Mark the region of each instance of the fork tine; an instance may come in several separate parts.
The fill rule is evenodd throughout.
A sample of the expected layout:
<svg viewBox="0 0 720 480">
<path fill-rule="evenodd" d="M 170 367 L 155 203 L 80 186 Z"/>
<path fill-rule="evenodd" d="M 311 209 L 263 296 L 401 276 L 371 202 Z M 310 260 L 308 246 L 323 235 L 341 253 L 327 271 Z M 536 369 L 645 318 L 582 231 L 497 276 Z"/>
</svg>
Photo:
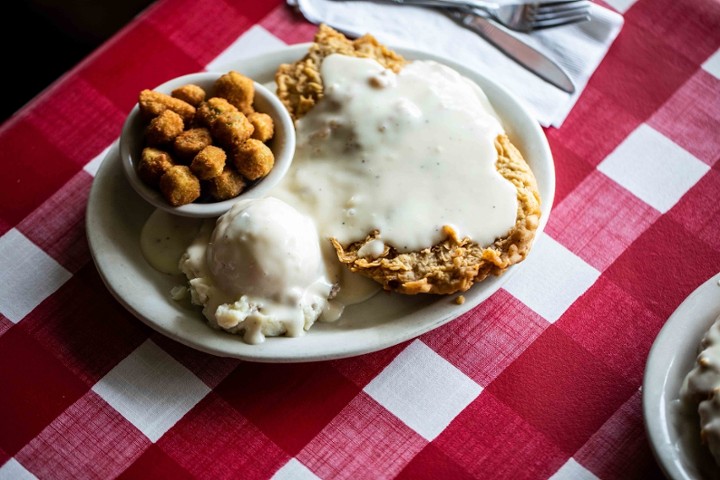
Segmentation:
<svg viewBox="0 0 720 480">
<path fill-rule="evenodd" d="M 588 7 L 579 6 L 578 7 L 570 8 L 559 10 L 536 10 L 532 16 L 533 19 L 549 19 L 553 18 L 571 16 L 575 15 L 584 14 L 588 12 Z"/>
<path fill-rule="evenodd" d="M 535 3 L 535 6 L 539 8 L 547 7 L 556 6 L 570 5 L 578 3 L 588 3 L 588 0 L 550 0 L 548 1 L 540 1 Z"/>
<path fill-rule="evenodd" d="M 532 26 L 533 30 L 540 30 L 550 28 L 558 27 L 581 22 L 586 21 L 590 19 L 590 15 L 586 14 L 571 16 L 562 18 L 558 18 L 547 20 L 541 20 L 534 22 Z"/>
<path fill-rule="evenodd" d="M 538 6 L 535 10 L 535 15 L 547 15 L 562 14 L 567 12 L 571 12 L 584 11 L 589 9 L 589 3 L 585 1 L 581 2 L 574 2 L 569 4 L 563 5 L 544 5 Z"/>
</svg>

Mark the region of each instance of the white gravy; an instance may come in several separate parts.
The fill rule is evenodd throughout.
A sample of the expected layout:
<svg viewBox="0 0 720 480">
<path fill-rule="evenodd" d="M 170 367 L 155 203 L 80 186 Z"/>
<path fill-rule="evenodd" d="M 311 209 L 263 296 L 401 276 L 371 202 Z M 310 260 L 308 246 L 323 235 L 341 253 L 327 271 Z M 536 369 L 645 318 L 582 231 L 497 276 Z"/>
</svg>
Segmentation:
<svg viewBox="0 0 720 480">
<path fill-rule="evenodd" d="M 292 168 L 280 185 L 272 193 L 315 219 L 321 238 L 336 237 L 343 245 L 363 239 L 370 231 L 380 230 L 383 242 L 401 251 L 419 250 L 443 241 L 442 227 L 449 224 L 461 237 L 467 237 L 484 246 L 508 232 L 516 221 L 517 203 L 515 187 L 498 173 L 495 167 L 497 156 L 493 141 L 503 130 L 482 90 L 475 84 L 451 69 L 433 61 L 414 61 L 396 75 L 372 60 L 333 55 L 324 59 L 321 69 L 324 85 L 324 98 L 304 117 L 297 122 L 297 148 Z M 368 248 L 364 255 L 378 255 L 378 248 Z"/>
</svg>

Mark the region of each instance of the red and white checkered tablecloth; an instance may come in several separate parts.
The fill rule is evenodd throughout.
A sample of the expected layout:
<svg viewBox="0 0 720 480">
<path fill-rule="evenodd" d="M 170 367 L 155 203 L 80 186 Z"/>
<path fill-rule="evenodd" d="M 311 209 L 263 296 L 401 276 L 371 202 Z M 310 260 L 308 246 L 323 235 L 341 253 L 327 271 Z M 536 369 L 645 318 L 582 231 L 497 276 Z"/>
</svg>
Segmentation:
<svg viewBox="0 0 720 480">
<path fill-rule="evenodd" d="M 643 428 L 640 385 L 649 348 L 666 320 L 691 291 L 720 270 L 720 3 L 716 0 L 607 0 L 625 16 L 625 26 L 562 128 L 546 130 L 557 167 L 557 195 L 548 225 L 523 269 L 485 303 L 443 327 L 390 349 L 346 360 L 290 365 L 249 363 L 202 354 L 157 334 L 132 316 L 107 291 L 90 257 L 83 222 L 93 176 L 141 90 L 182 74 L 201 70 L 223 56 L 310 40 L 316 29 L 279 1 L 161 0 L 0 127 L 0 478 L 276 478 L 508 478 L 660 478 Z"/>
</svg>

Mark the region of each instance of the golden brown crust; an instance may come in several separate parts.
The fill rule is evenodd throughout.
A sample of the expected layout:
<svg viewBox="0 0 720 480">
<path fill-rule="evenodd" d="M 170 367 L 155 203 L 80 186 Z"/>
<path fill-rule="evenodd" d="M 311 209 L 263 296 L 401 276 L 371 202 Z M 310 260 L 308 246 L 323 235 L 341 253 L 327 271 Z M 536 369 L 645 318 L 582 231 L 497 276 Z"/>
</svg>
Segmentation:
<svg viewBox="0 0 720 480">
<path fill-rule="evenodd" d="M 379 231 L 371 232 L 365 239 L 345 246 L 335 239 L 331 239 L 339 260 L 354 272 L 360 273 L 382 284 L 385 290 L 409 294 L 425 293 L 448 294 L 467 291 L 474 283 L 484 280 L 488 275 L 500 275 L 510 266 L 523 260 L 529 252 L 540 219 L 540 199 L 535 178 L 527 163 L 505 134 L 497 136 L 495 144 L 498 155 L 496 167 L 500 174 L 516 187 L 518 204 L 516 223 L 506 236 L 498 239 L 491 245 L 484 247 L 466 238 L 460 239 L 450 227 L 444 227 L 445 239 L 433 247 L 402 254 L 387 244 L 383 253 L 377 258 L 360 258 L 358 252 L 364 245 L 381 236 Z M 406 62 L 403 58 L 381 45 L 369 34 L 352 42 L 328 26 L 321 25 L 307 56 L 293 64 L 281 65 L 276 74 L 278 95 L 295 119 L 301 118 L 323 97 L 323 87 L 320 75 L 320 64 L 325 57 L 333 53 L 376 59 L 379 63 L 398 72 Z"/>
<path fill-rule="evenodd" d="M 193 84 L 187 84 L 176 89 L 171 92 L 171 96 L 179 99 L 195 107 L 196 107 L 205 100 L 206 92 L 200 87 Z"/>
<path fill-rule="evenodd" d="M 312 108 L 323 95 L 323 86 L 320 74 L 320 66 L 324 58 L 330 54 L 337 53 L 355 57 L 372 58 L 384 66 L 398 72 L 406 62 L 404 58 L 381 44 L 372 36 L 368 34 L 352 41 L 347 38 L 327 25 L 321 24 L 307 55 L 297 62 L 290 64 L 281 64 L 275 76 L 278 96 L 296 121 Z"/>
<path fill-rule="evenodd" d="M 535 177 L 517 149 L 512 145 L 505 134 L 497 136 L 495 145 L 498 152 L 497 169 L 504 177 L 515 185 L 517 191 L 518 207 L 516 223 L 507 236 L 497 239 L 491 246 L 483 247 L 467 238 L 459 239 L 450 227 L 443 227 L 447 239 L 432 247 L 417 252 L 399 253 L 387 245 L 381 256 L 375 259 L 358 257 L 358 252 L 361 247 L 381 234 L 377 231 L 373 232 L 362 241 L 343 247 L 337 240 L 331 239 L 339 260 L 355 272 L 365 275 L 382 284 L 385 289 L 407 294 L 427 293 L 448 294 L 466 291 L 475 283 L 483 280 L 490 275 L 500 275 L 510 266 L 523 260 L 529 252 L 540 219 L 540 200 Z"/>
</svg>

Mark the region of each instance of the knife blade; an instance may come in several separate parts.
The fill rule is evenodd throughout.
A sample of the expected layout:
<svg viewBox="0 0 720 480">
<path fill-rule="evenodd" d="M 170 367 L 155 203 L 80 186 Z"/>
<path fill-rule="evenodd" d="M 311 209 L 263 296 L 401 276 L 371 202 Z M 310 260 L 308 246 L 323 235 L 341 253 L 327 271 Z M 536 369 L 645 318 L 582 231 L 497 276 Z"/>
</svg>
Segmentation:
<svg viewBox="0 0 720 480">
<path fill-rule="evenodd" d="M 555 62 L 539 51 L 518 39 L 479 15 L 465 10 L 453 10 L 448 12 L 451 18 L 479 35 L 497 48 L 507 56 L 523 67 L 549 83 L 566 92 L 571 94 L 575 92 L 575 87 L 573 82 L 564 70 Z"/>
</svg>

